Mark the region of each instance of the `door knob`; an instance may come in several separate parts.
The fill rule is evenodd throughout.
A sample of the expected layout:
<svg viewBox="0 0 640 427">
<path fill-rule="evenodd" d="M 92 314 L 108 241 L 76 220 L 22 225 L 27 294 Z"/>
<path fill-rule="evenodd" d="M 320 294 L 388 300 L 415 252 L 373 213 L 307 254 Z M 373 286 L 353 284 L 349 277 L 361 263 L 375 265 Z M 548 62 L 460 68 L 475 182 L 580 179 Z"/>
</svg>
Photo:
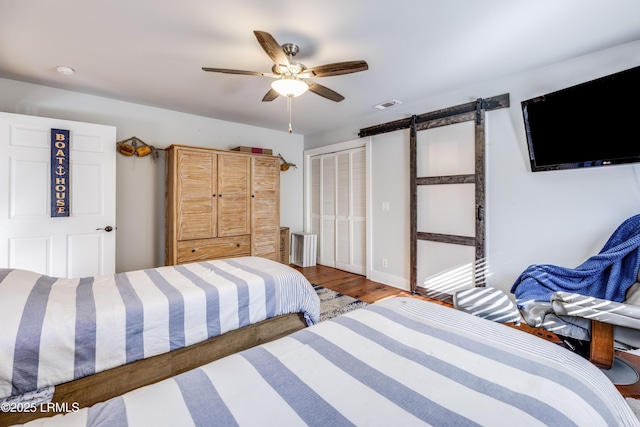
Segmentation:
<svg viewBox="0 0 640 427">
<path fill-rule="evenodd" d="M 104 228 L 98 228 L 95 230 L 103 230 L 107 232 L 109 232 L 113 231 L 113 227 L 111 226 L 107 226 Z"/>
</svg>

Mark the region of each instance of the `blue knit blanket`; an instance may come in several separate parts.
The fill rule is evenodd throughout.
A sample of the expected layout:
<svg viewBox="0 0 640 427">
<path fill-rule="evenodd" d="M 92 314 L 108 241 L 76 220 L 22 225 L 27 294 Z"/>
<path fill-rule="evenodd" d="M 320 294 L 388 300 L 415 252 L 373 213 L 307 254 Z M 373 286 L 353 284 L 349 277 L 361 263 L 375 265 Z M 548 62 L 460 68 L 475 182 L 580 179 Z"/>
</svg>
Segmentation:
<svg viewBox="0 0 640 427">
<path fill-rule="evenodd" d="M 518 308 L 528 301 L 542 301 L 549 302 L 552 294 L 558 291 L 572 292 L 603 299 L 619 302 L 625 301 L 626 290 L 634 284 L 637 279 L 640 266 L 640 214 L 626 220 L 617 228 L 599 253 L 574 269 L 551 265 L 533 265 L 529 267 L 520 275 L 512 286 L 511 291 L 515 295 Z"/>
</svg>

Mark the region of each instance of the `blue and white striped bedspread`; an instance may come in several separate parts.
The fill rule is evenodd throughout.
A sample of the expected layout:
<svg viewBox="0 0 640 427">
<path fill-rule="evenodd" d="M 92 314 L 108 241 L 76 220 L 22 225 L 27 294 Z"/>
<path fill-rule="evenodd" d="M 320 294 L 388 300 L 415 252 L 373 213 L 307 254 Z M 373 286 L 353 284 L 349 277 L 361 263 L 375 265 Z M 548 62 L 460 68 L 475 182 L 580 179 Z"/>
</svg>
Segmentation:
<svg viewBox="0 0 640 427">
<path fill-rule="evenodd" d="M 638 426 L 638 421 L 624 399 L 602 372 L 577 355 L 535 336 L 459 311 L 412 298 L 396 298 L 371 305 L 313 326 L 280 339 L 230 356 L 191 371 L 80 411 L 43 420 L 44 426 L 227 426 L 333 426 L 352 425 L 375 426 L 452 425 L 523 426 Z"/>
<path fill-rule="evenodd" d="M 235 329 L 282 314 L 303 312 L 308 324 L 317 323 L 319 316 L 319 300 L 312 286 L 300 272 L 288 266 L 259 257 L 246 257 L 166 267 L 78 279 L 54 278 L 23 270 L 0 269 L 0 398 L 32 391 L 45 386 L 56 385 L 141 359 L 193 344 Z"/>
</svg>

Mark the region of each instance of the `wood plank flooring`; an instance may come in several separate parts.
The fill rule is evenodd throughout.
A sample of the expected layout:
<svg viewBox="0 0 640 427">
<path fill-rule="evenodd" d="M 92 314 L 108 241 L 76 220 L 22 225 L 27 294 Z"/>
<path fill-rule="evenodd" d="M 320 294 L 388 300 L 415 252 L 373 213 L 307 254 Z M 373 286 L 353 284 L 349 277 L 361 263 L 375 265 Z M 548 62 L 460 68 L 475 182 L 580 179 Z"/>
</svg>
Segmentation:
<svg viewBox="0 0 640 427">
<path fill-rule="evenodd" d="M 374 303 L 389 298 L 399 296 L 411 297 L 426 300 L 442 305 L 451 306 L 451 304 L 418 295 L 413 295 L 409 292 L 369 280 L 365 277 L 329 267 L 319 265 L 304 268 L 291 265 L 303 274 L 310 282 L 358 299 L 368 303 Z M 544 339 L 558 344 L 562 342 L 558 336 L 543 329 L 530 327 L 523 322 L 518 326 L 508 324 L 509 326 L 540 337 Z M 628 386 L 616 386 L 623 396 L 640 399 L 640 381 Z M 635 367 L 640 373 L 640 357 L 626 353 L 616 352 L 616 354 Z"/>
<path fill-rule="evenodd" d="M 381 300 L 393 297 L 400 296 L 420 298 L 444 305 L 450 305 L 440 301 L 431 299 L 417 295 L 413 295 L 409 292 L 366 279 L 366 277 L 329 267 L 317 265 L 312 267 L 306 267 L 304 268 L 291 265 L 301 272 L 310 282 L 352 297 L 368 303 L 374 303 Z"/>
</svg>

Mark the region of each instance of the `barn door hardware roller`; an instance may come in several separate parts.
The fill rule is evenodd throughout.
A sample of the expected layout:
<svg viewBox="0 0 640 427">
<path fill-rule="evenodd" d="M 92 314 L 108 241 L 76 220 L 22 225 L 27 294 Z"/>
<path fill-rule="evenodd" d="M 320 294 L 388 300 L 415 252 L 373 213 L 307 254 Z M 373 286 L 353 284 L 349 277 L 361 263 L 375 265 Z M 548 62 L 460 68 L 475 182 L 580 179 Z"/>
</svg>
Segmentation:
<svg viewBox="0 0 640 427">
<path fill-rule="evenodd" d="M 500 107 L 500 102 L 497 100 L 490 101 L 480 98 L 476 99 L 476 125 L 480 125 L 482 121 L 482 110 L 489 110 L 494 109 Z"/>
</svg>

